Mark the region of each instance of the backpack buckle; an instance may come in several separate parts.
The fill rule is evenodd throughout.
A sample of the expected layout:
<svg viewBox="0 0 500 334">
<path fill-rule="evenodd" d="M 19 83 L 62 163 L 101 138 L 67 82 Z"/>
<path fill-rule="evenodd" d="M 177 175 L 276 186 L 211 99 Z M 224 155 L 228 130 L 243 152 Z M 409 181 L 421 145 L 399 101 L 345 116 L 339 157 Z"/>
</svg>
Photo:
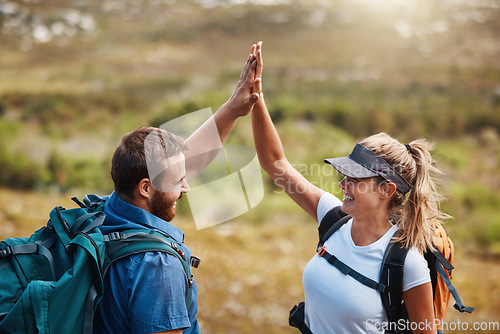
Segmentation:
<svg viewBox="0 0 500 334">
<path fill-rule="evenodd" d="M 319 250 L 318 248 L 318 252 L 317 250 L 319 256 L 322 257 L 323 257 L 323 256 L 326 252 L 326 247 L 323 245 Z"/>
<path fill-rule="evenodd" d="M 186 261 L 186 257 L 183 251 L 178 247 L 177 246 L 174 242 L 171 242 L 170 245 L 173 250 L 185 261 Z"/>
<path fill-rule="evenodd" d="M 110 241 L 114 241 L 121 240 L 123 238 L 123 234 L 120 232 L 113 232 L 108 235 L 109 242 Z"/>
<path fill-rule="evenodd" d="M 9 257 L 13 255 L 13 250 L 11 246 L 8 246 L 8 247 L 0 252 L 0 258 L 5 258 Z"/>
<path fill-rule="evenodd" d="M 197 257 L 193 256 L 191 256 L 190 261 L 190 263 L 191 267 L 196 268 L 198 268 L 201 261 L 202 260 Z"/>
<path fill-rule="evenodd" d="M 184 261 L 186 261 L 186 257 L 184 253 L 181 249 L 176 249 L 176 252 L 181 256 Z"/>
</svg>

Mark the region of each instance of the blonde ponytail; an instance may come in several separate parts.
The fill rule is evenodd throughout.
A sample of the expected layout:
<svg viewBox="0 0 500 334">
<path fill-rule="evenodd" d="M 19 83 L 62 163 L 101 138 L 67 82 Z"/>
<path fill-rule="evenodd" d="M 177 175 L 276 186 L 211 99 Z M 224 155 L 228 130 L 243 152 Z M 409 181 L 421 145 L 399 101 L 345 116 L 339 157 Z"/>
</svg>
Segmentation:
<svg viewBox="0 0 500 334">
<path fill-rule="evenodd" d="M 439 210 L 439 204 L 442 199 L 436 188 L 436 176 L 441 173 L 435 166 L 430 152 L 434 146 L 425 139 L 416 140 L 407 145 L 403 145 L 395 139 L 384 133 L 368 137 L 360 143 L 379 155 L 404 177 L 406 181 L 412 185 L 412 189 L 406 196 L 397 190 L 393 198 L 392 212 L 398 219 L 400 235 L 397 239 L 407 247 L 415 247 L 422 252 L 429 248 L 434 248 L 434 226 L 443 222 L 452 217 Z"/>
</svg>

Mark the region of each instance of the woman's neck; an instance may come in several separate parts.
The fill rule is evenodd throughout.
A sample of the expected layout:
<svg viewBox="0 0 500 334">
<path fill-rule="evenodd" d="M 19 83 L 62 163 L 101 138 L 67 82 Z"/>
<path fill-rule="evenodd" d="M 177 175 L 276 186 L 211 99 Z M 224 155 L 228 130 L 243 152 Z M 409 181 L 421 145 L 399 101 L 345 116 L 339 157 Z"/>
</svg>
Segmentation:
<svg viewBox="0 0 500 334">
<path fill-rule="evenodd" d="M 363 218 L 353 217 L 353 221 L 351 229 L 351 237 L 353 241 L 356 246 L 366 246 L 371 244 L 375 242 L 381 238 L 392 226 L 392 225 L 388 218 L 388 214 L 385 213 L 378 216 L 375 216 Z"/>
</svg>

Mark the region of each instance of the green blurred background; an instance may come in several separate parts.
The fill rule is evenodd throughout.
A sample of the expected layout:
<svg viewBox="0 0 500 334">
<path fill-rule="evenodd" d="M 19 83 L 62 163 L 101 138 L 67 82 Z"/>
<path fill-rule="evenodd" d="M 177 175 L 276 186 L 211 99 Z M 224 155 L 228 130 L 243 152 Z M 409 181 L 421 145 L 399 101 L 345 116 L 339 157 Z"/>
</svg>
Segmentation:
<svg viewBox="0 0 500 334">
<path fill-rule="evenodd" d="M 454 217 L 446 226 L 457 248 L 454 281 L 466 305 L 477 307 L 473 315 L 464 315 L 450 309 L 447 320 L 500 322 L 500 221 L 500 39 L 500 2 L 496 0 L 257 0 L 37 0 L 0 1 L 0 237 L 25 236 L 44 224 L 53 205 L 73 206 L 68 197 L 94 193 L 105 195 L 113 190 L 109 172 L 111 155 L 123 134 L 141 125 L 158 125 L 185 114 L 210 106 L 215 111 L 230 95 L 253 42 L 264 41 L 264 90 L 268 106 L 282 139 L 289 160 L 315 184 L 338 194 L 338 175 L 322 166 L 322 158 L 348 154 L 356 141 L 383 130 L 405 143 L 423 136 L 437 144 L 434 154 L 438 166 L 444 173 L 440 190 L 446 198 L 441 208 Z M 204 333 L 295 333 L 287 324 L 288 308 L 303 298 L 301 272 L 314 252 L 317 229 L 312 219 L 302 212 L 264 174 L 265 200 L 243 216 L 211 228 L 196 231 L 187 201 L 180 201 L 175 222 L 185 230 L 187 244 L 204 262 L 195 272 L 200 290 L 199 318 Z M 253 145 L 250 117 L 240 120 L 227 143 Z"/>
</svg>

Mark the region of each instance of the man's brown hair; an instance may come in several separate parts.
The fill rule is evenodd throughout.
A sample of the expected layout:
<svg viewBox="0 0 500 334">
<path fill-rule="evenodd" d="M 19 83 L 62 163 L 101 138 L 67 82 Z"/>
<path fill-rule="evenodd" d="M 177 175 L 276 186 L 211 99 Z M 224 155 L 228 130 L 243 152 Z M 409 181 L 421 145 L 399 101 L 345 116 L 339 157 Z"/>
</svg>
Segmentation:
<svg viewBox="0 0 500 334">
<path fill-rule="evenodd" d="M 140 127 L 125 135 L 124 135 L 121 142 L 115 151 L 112 159 L 111 176 L 113 180 L 115 191 L 118 195 L 123 195 L 133 199 L 134 193 L 134 189 L 143 178 L 149 178 L 145 149 L 145 141 L 148 140 L 148 150 L 152 148 L 162 154 L 154 155 L 160 158 L 172 157 L 178 153 L 187 151 L 187 147 L 182 138 L 167 131 L 158 128 L 150 127 Z M 154 130 L 158 134 L 155 136 L 149 136 Z M 153 146 L 149 141 L 153 141 Z"/>
</svg>

